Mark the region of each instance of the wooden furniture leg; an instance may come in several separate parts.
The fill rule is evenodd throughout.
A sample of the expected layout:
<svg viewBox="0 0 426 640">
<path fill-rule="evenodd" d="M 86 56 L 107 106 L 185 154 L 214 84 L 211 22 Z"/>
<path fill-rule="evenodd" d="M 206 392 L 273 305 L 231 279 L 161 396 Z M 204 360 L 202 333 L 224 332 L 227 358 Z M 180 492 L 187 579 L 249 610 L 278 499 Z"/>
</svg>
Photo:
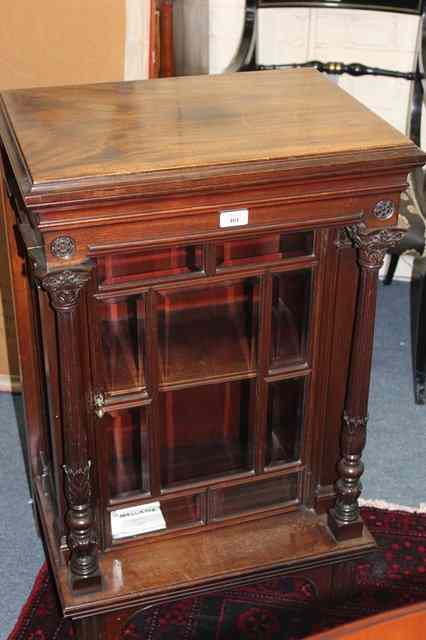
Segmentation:
<svg viewBox="0 0 426 640">
<path fill-rule="evenodd" d="M 383 262 L 385 252 L 401 239 L 404 232 L 398 229 L 369 230 L 363 222 L 348 228 L 348 233 L 358 250 L 358 260 L 360 267 L 360 280 L 349 376 L 348 394 L 346 399 L 341 438 L 342 457 L 338 466 L 339 479 L 336 486 L 337 498 L 335 507 L 329 513 L 328 523 L 337 540 L 344 540 L 362 535 L 363 523 L 359 513 L 358 499 L 361 492 L 360 478 L 364 469 L 361 456 L 366 440 L 367 411 L 374 331 L 374 313 L 376 302 L 378 272 Z"/>
</svg>

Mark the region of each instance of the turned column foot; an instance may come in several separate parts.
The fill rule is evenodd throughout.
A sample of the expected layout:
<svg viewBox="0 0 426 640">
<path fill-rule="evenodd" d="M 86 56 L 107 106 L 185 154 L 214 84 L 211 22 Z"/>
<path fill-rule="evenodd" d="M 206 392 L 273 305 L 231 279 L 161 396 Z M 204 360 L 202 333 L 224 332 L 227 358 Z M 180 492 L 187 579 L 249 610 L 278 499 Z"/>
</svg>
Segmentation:
<svg viewBox="0 0 426 640">
<path fill-rule="evenodd" d="M 328 512 L 328 526 L 337 541 L 343 541 L 362 536 L 364 524 L 362 519 L 359 515 L 353 522 L 345 522 L 340 520 L 336 512 L 335 507 Z"/>
</svg>

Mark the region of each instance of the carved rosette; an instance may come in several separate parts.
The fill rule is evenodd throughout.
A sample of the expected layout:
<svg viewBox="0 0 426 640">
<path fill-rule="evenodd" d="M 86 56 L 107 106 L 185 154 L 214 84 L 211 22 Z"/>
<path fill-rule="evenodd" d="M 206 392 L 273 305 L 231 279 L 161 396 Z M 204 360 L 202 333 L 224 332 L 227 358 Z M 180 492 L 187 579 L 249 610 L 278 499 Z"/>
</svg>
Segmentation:
<svg viewBox="0 0 426 640">
<path fill-rule="evenodd" d="M 65 479 L 65 492 L 69 508 L 66 519 L 69 531 L 68 542 L 71 552 L 70 567 L 73 573 L 82 577 L 87 577 L 97 571 L 98 565 L 96 550 L 96 536 L 94 530 L 94 522 L 91 504 L 91 483 L 90 479 L 91 463 L 89 460 L 85 465 L 78 466 L 64 465 Z"/>
<path fill-rule="evenodd" d="M 384 200 L 377 202 L 372 211 L 373 215 L 380 220 L 387 220 L 391 218 L 395 212 L 395 206 L 393 200 Z"/>
<path fill-rule="evenodd" d="M 90 278 L 90 272 L 85 270 L 66 270 L 59 272 L 53 272 L 45 276 L 42 280 L 42 285 L 44 289 L 48 291 L 54 308 L 59 311 L 70 311 L 78 302 L 80 293 Z"/>
<path fill-rule="evenodd" d="M 355 247 L 357 247 L 359 252 L 359 262 L 362 267 L 371 270 L 379 270 L 383 263 L 385 253 L 399 242 L 405 234 L 405 230 L 397 228 L 378 229 L 369 230 L 363 222 L 358 224 L 347 227 L 347 231 Z"/>
<path fill-rule="evenodd" d="M 76 249 L 76 244 L 73 238 L 69 236 L 59 236 L 52 241 L 50 245 L 50 250 L 52 254 L 56 257 L 66 260 L 70 259 L 75 253 Z"/>
</svg>

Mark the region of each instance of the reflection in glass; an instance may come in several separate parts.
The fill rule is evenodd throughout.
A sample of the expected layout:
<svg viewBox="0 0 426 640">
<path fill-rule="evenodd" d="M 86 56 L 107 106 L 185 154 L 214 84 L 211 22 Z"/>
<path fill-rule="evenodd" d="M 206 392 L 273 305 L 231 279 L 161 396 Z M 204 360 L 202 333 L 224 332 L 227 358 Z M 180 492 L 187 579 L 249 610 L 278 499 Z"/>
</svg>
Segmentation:
<svg viewBox="0 0 426 640">
<path fill-rule="evenodd" d="M 201 271 L 203 267 L 203 255 L 201 246 L 188 246 L 168 247 L 140 250 L 136 252 L 112 255 L 98 258 L 98 274 L 101 285 L 117 285 L 128 282 L 176 276 L 193 272 Z"/>
<path fill-rule="evenodd" d="M 103 374 L 106 392 L 116 393 L 128 390 L 133 391 L 142 389 L 145 385 L 144 370 L 145 335 L 145 305 L 142 295 L 123 299 L 116 299 L 99 302 L 96 310 L 100 327 L 102 355 L 100 359 L 103 364 L 104 370 Z"/>
<path fill-rule="evenodd" d="M 217 244 L 216 253 L 217 265 L 219 269 L 254 264 L 252 265 L 278 261 L 293 258 L 312 255 L 313 251 L 313 232 L 297 232 L 299 233 L 270 234 L 255 238 L 248 238 L 230 241 Z"/>
<path fill-rule="evenodd" d="M 252 468 L 251 437 L 249 423 L 250 409 L 251 381 L 242 381 L 196 387 L 175 391 L 164 392 L 160 394 L 160 422 L 161 426 L 162 486 L 167 487 L 176 483 L 204 480 L 213 476 L 238 472 Z"/>
<path fill-rule="evenodd" d="M 313 254 L 313 248 L 314 232 L 295 232 L 297 233 L 283 234 L 280 239 L 280 248 L 283 258 L 287 259 L 292 258 L 311 255 Z"/>
<path fill-rule="evenodd" d="M 161 382 L 167 383 L 206 379 L 217 376 L 249 372 L 255 369 L 258 304 L 258 279 L 248 279 L 233 284 L 221 285 L 183 291 L 162 292 L 159 296 L 158 310 Z"/>
<path fill-rule="evenodd" d="M 167 525 L 167 529 L 173 529 L 199 523 L 202 521 L 202 503 L 204 500 L 204 496 L 197 494 L 182 497 L 165 501 L 162 502 L 161 508 Z"/>
<path fill-rule="evenodd" d="M 237 515 L 241 513 L 285 505 L 287 503 L 297 499 L 298 489 L 298 474 L 294 473 L 283 477 L 279 477 L 269 478 L 245 484 L 241 484 L 223 489 L 218 489 L 212 492 L 213 514 L 213 519 L 220 519 Z"/>
<path fill-rule="evenodd" d="M 308 322 L 310 311 L 311 283 L 311 270 L 289 271 L 273 275 L 272 309 L 271 368 L 278 368 L 305 362 L 307 354 Z"/>
<path fill-rule="evenodd" d="M 267 436 L 266 466 L 277 464 L 290 463 L 298 460 L 300 456 L 300 450 L 303 425 L 304 397 L 305 378 L 298 378 L 270 383 L 268 391 Z"/>
<path fill-rule="evenodd" d="M 146 417 L 146 411 L 143 407 L 128 410 L 112 412 L 105 415 L 102 421 L 102 425 L 105 429 L 108 449 L 108 471 L 110 498 L 115 499 L 123 498 L 131 494 L 146 493 L 149 489 L 148 436 Z"/>
</svg>

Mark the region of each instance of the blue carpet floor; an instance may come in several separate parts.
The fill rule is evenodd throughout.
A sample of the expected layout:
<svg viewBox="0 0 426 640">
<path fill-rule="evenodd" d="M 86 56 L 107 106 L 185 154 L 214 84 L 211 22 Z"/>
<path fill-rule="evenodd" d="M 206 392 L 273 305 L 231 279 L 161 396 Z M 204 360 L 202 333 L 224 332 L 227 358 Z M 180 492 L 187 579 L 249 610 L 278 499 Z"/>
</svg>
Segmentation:
<svg viewBox="0 0 426 640">
<path fill-rule="evenodd" d="M 378 499 L 416 508 L 421 503 L 426 503 L 426 405 L 415 405 L 411 368 L 411 346 L 409 320 L 409 284 L 395 281 L 390 287 L 379 286 L 372 376 L 370 392 L 368 433 L 367 444 L 363 457 L 366 470 L 363 480 L 363 497 L 367 499 Z"/>
<path fill-rule="evenodd" d="M 426 407 L 414 405 L 410 361 L 409 316 L 409 285 L 396 281 L 391 287 L 379 286 L 379 294 L 370 406 L 369 434 L 364 459 L 367 468 L 363 480 L 365 499 L 378 499 L 414 507 L 426 500 Z M 1 609 L 0 614 L 0 639 L 7 638 L 28 595 L 37 572 L 44 559 L 43 549 L 34 527 L 31 504 L 21 451 L 18 425 L 22 425 L 22 407 L 19 395 L 0 394 L 0 423 L 1 435 L 0 460 L 0 496 L 1 506 L 0 533 L 0 553 L 2 565 L 0 576 Z"/>
<path fill-rule="evenodd" d="M 0 461 L 0 501 L 1 507 L 0 530 L 0 556 L 1 560 L 0 585 L 1 600 L 0 615 L 0 639 L 7 638 L 8 633 L 12 628 L 29 593 L 38 570 L 44 560 L 44 554 L 42 546 L 35 529 L 32 509 L 17 425 L 23 425 L 22 398 L 10 394 L 0 393 L 0 428 L 1 432 Z"/>
</svg>

